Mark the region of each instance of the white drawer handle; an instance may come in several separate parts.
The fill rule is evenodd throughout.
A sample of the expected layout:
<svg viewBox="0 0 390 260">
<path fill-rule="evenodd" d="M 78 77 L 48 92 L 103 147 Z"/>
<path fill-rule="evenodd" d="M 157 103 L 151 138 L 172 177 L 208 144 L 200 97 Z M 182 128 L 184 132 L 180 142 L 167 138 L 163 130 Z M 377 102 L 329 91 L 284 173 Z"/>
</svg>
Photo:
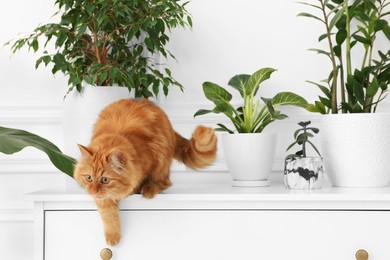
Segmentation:
<svg viewBox="0 0 390 260">
<path fill-rule="evenodd" d="M 112 257 L 112 252 L 109 248 L 105 248 L 101 250 L 100 255 L 101 259 L 104 260 L 110 260 Z"/>
<path fill-rule="evenodd" d="M 367 251 L 366 251 L 362 249 L 361 249 L 357 251 L 355 255 L 356 259 L 359 260 L 367 260 L 369 255 L 368 255 Z"/>
</svg>

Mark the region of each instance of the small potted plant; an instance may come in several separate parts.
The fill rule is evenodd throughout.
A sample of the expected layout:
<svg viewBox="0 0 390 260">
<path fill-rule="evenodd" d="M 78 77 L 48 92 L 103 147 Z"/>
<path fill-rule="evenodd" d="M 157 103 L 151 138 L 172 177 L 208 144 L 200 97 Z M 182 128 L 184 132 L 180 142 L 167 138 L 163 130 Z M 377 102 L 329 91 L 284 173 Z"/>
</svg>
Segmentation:
<svg viewBox="0 0 390 260">
<path fill-rule="evenodd" d="M 216 130 L 228 132 L 222 136 L 223 148 L 228 167 L 232 177 L 234 186 L 265 186 L 269 185 L 268 177 L 271 171 L 274 156 L 276 139 L 275 133 L 262 133 L 265 127 L 276 120 L 286 119 L 287 115 L 283 114 L 274 108 L 283 105 L 292 105 L 305 108 L 308 104 L 306 100 L 298 95 L 290 92 L 282 92 L 277 94 L 272 98 L 263 98 L 259 99 L 255 98 L 261 83 L 269 78 L 276 69 L 270 68 L 262 68 L 251 75 L 243 74 L 237 75 L 230 79 L 228 85 L 237 90 L 242 98 L 244 104 L 236 108 L 231 104 L 232 96 L 225 88 L 211 82 L 207 82 L 203 83 L 203 91 L 206 98 L 214 103 L 215 107 L 211 110 L 203 109 L 197 111 L 194 116 L 204 115 L 210 113 L 221 113 L 229 118 L 235 130 L 229 126 L 222 124 L 216 124 L 219 126 Z"/>
<path fill-rule="evenodd" d="M 294 136 L 295 141 L 285 150 L 287 151 L 296 145 L 300 145 L 301 149 L 294 154 L 291 154 L 286 157 L 285 162 L 284 179 L 286 187 L 290 189 L 317 189 L 322 187 L 323 175 L 323 161 L 320 153 L 316 146 L 308 139 L 319 133 L 319 128 L 308 127 L 311 123 L 311 121 L 297 123 L 302 127 L 295 131 Z M 311 157 L 307 156 L 307 145 L 310 145 L 318 155 L 318 157 Z"/>
</svg>

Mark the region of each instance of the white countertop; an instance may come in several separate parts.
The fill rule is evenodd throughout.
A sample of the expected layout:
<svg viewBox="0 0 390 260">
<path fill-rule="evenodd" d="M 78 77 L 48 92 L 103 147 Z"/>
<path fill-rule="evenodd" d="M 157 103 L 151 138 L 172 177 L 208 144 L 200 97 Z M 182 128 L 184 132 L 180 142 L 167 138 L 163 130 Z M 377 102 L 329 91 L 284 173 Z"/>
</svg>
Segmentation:
<svg viewBox="0 0 390 260">
<path fill-rule="evenodd" d="M 360 210 L 390 210 L 390 187 L 374 188 L 345 188 L 333 187 L 326 181 L 322 189 L 314 190 L 288 190 L 284 186 L 281 173 L 273 173 L 271 177 L 271 185 L 267 187 L 232 187 L 229 174 L 225 173 L 176 173 L 172 174 L 173 184 L 170 188 L 157 195 L 154 199 L 149 200 L 136 193 L 120 203 L 122 209 L 211 209 L 282 209 L 301 210 L 310 209 L 327 210 L 331 209 Z M 83 208 L 94 209 L 94 203 L 90 196 L 81 188 L 65 189 L 39 191 L 25 195 L 26 200 L 44 203 L 47 209 L 76 208 Z"/>
</svg>

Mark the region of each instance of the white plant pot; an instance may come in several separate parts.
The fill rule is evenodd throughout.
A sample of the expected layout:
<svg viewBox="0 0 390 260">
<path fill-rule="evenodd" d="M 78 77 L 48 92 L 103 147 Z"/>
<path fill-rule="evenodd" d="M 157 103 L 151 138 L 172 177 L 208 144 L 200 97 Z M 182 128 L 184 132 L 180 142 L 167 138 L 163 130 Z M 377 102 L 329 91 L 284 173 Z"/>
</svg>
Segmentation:
<svg viewBox="0 0 390 260">
<path fill-rule="evenodd" d="M 274 159 L 276 140 L 276 134 L 272 133 L 258 133 L 254 134 L 251 133 L 247 134 L 222 134 L 222 140 L 223 150 L 230 174 L 232 175 L 232 186 L 268 186 L 269 182 L 268 178 L 271 171 Z"/>
<path fill-rule="evenodd" d="M 88 145 L 90 141 L 94 125 L 102 109 L 111 103 L 124 98 L 130 98 L 130 94 L 128 88 L 124 87 L 102 87 L 85 85 L 83 88 L 81 93 L 74 91 L 68 94 L 64 101 L 63 110 L 63 152 L 77 159 L 81 156 L 77 144 Z M 72 182 L 75 183 L 71 178 L 66 178 L 71 180 L 66 185 L 66 187 L 70 188 Z"/>
<path fill-rule="evenodd" d="M 326 115 L 322 117 L 320 130 L 322 155 L 324 159 L 324 169 L 330 180 L 334 186 L 347 187 L 380 187 L 389 185 L 390 179 L 390 114 L 376 113 L 374 114 L 348 114 Z"/>
</svg>

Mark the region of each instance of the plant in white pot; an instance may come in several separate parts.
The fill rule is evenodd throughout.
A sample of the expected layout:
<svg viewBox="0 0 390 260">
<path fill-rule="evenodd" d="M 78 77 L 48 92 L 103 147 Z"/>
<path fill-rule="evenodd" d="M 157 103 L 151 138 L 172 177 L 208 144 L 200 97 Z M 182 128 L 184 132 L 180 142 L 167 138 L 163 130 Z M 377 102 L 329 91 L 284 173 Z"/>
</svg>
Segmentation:
<svg viewBox="0 0 390 260">
<path fill-rule="evenodd" d="M 302 146 L 300 150 L 293 154 L 288 155 L 285 159 L 284 176 L 284 181 L 287 188 L 292 189 L 317 189 L 322 187 L 323 175 L 323 161 L 320 153 L 316 146 L 309 139 L 315 136 L 313 135 L 319 133 L 319 129 L 314 127 L 308 127 L 311 123 L 311 121 L 297 123 L 302 127 L 293 132 L 295 141 L 285 150 L 287 151 L 297 145 Z M 311 146 L 317 154 L 319 156 L 308 156 L 307 151 L 307 145 Z"/>
<path fill-rule="evenodd" d="M 88 143 L 93 126 L 100 111 L 108 104 L 121 98 L 140 97 L 148 98 L 158 95 L 162 91 L 167 96 L 170 86 L 177 86 L 182 89 L 182 85 L 174 79 L 169 69 L 165 68 L 160 58 L 174 58 L 173 54 L 168 50 L 167 45 L 169 38 L 168 32 L 177 27 L 192 27 L 191 17 L 185 8 L 187 3 L 174 0 L 127 1 L 123 0 L 111 1 L 55 0 L 58 10 L 54 16 L 59 21 L 38 26 L 32 33 L 26 36 L 9 42 L 13 52 L 26 47 L 35 51 L 43 51 L 36 62 L 36 67 L 43 64 L 47 66 L 52 65 L 52 73 L 63 72 L 68 78 L 68 93 L 64 106 L 64 151 L 73 156 L 78 156 L 77 143 Z"/>
<path fill-rule="evenodd" d="M 225 89 L 216 84 L 209 82 L 203 83 L 203 89 L 205 97 L 214 103 L 215 107 L 211 110 L 203 109 L 197 111 L 194 116 L 204 115 L 210 113 L 222 113 L 230 119 L 235 130 L 230 129 L 227 125 L 218 124 L 217 130 L 228 132 L 222 136 L 223 148 L 228 167 L 233 179 L 233 186 L 265 186 L 269 185 L 268 177 L 270 173 L 273 162 L 276 142 L 276 133 L 262 133 L 265 127 L 276 120 L 286 119 L 287 115 L 283 114 L 274 108 L 283 105 L 293 105 L 306 108 L 307 104 L 305 99 L 291 92 L 282 92 L 269 99 L 265 98 L 258 99 L 255 97 L 262 82 L 270 78 L 275 69 L 271 68 L 262 68 L 251 75 L 243 74 L 237 75 L 230 79 L 228 84 L 239 92 L 243 102 L 242 106 L 235 108 L 232 103 L 232 95 Z"/>
<path fill-rule="evenodd" d="M 319 83 L 311 82 L 320 88 L 323 94 L 315 104 L 308 107 L 310 111 L 326 114 L 321 118 L 321 144 L 324 161 L 324 168 L 333 185 L 347 187 L 369 187 L 388 186 L 390 179 L 390 139 L 388 135 L 390 128 L 390 113 L 376 113 L 379 103 L 386 97 L 390 80 L 390 28 L 388 22 L 390 0 L 369 0 L 337 1 L 319 0 L 314 3 L 302 3 L 313 8 L 313 13 L 302 13 L 298 15 L 313 18 L 324 25 L 325 33 L 319 37 L 319 41 L 327 40 L 327 49 L 312 49 L 318 53 L 327 57 L 331 63 L 331 71 L 327 79 Z"/>
</svg>

